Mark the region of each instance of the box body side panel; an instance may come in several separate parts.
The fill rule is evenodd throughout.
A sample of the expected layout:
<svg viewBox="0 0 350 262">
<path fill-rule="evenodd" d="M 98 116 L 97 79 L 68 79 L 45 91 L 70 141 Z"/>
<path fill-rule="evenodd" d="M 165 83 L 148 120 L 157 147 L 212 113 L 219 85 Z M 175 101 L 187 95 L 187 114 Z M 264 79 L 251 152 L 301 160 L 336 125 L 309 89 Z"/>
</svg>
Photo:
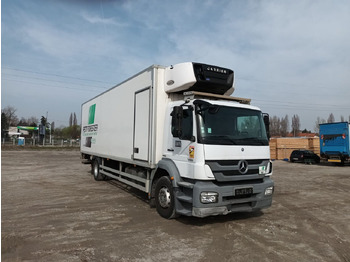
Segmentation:
<svg viewBox="0 0 350 262">
<path fill-rule="evenodd" d="M 153 85 L 152 74 L 155 68 L 150 69 L 130 79 L 87 102 L 82 105 L 82 120 L 81 143 L 81 151 L 88 154 L 108 156 L 115 159 L 133 159 L 134 153 L 135 132 L 134 128 L 135 124 L 135 100 L 136 94 L 142 90 L 149 89 L 144 94 L 148 94 L 150 99 L 148 104 L 143 98 L 141 105 L 147 113 L 151 114 L 152 103 Z M 144 133 L 147 134 L 147 139 L 151 140 L 152 133 L 150 128 L 151 124 L 143 123 L 149 129 Z M 148 152 L 142 152 L 141 159 L 144 160 Z M 142 111 L 140 107 L 136 107 L 138 111 Z M 142 141 L 143 144 L 149 144 L 149 142 Z M 149 121 L 154 118 L 149 117 Z"/>
</svg>

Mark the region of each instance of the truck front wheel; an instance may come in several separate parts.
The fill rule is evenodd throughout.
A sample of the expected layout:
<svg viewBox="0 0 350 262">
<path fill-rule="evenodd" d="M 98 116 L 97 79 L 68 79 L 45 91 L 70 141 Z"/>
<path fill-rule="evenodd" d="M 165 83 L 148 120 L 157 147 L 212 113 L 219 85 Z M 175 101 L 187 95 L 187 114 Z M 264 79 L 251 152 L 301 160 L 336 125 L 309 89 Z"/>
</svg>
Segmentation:
<svg viewBox="0 0 350 262">
<path fill-rule="evenodd" d="M 95 158 L 92 166 L 92 170 L 93 172 L 94 178 L 96 181 L 100 181 L 104 180 L 104 178 L 103 174 L 100 173 L 100 160 L 99 158 Z"/>
<path fill-rule="evenodd" d="M 163 176 L 156 181 L 155 194 L 155 202 L 157 211 L 159 214 L 161 216 L 168 219 L 175 218 L 176 216 L 175 209 L 174 194 L 172 184 L 168 176 Z"/>
</svg>

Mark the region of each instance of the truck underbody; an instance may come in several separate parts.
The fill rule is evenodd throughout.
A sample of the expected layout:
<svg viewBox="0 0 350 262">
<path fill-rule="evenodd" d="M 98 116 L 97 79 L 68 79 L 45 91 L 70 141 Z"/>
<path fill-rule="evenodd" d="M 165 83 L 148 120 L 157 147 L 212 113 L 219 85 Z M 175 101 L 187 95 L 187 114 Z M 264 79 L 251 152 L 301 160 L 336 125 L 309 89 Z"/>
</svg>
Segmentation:
<svg viewBox="0 0 350 262">
<path fill-rule="evenodd" d="M 82 162 L 86 164 L 91 164 L 91 168 L 95 181 L 100 181 L 114 179 L 148 194 L 151 207 L 157 207 L 157 202 L 160 214 L 166 218 L 173 218 L 179 215 L 202 217 L 217 215 L 226 215 L 230 213 L 243 212 L 255 212 L 271 206 L 274 182 L 268 177 L 263 177 L 259 179 L 251 180 L 244 180 L 224 182 L 212 181 L 203 181 L 187 179 L 183 179 L 177 175 L 174 176 L 170 174 L 172 170 L 171 165 L 165 166 L 169 159 L 162 161 L 161 166 L 154 169 L 147 168 L 133 164 L 101 157 L 89 155 L 82 153 Z M 201 192 L 217 192 L 218 196 L 215 203 L 201 203 L 200 199 L 195 197 L 201 195 Z M 164 178 L 169 178 L 170 184 L 166 186 L 163 190 L 157 188 L 158 183 L 164 184 Z M 232 172 L 238 172 L 236 167 L 232 166 Z"/>
</svg>

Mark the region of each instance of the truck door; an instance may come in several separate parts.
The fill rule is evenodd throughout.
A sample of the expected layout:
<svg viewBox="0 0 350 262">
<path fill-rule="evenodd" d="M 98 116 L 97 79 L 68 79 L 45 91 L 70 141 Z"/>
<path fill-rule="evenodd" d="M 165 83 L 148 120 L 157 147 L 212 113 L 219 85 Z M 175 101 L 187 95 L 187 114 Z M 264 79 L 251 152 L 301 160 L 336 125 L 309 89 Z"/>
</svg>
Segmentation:
<svg viewBox="0 0 350 262">
<path fill-rule="evenodd" d="M 193 109 L 189 108 L 185 108 L 183 111 L 181 123 L 181 133 L 176 135 L 173 131 L 172 146 L 172 159 L 176 164 L 179 171 L 184 177 L 193 177 L 194 152 L 194 148 L 192 140 L 193 134 Z M 172 124 L 172 130 L 176 129 Z"/>
<path fill-rule="evenodd" d="M 148 161 L 149 159 L 150 132 L 150 114 L 151 114 L 150 110 L 151 90 L 150 86 L 135 93 L 134 102 L 134 126 L 133 149 L 133 158 L 139 160 Z"/>
</svg>

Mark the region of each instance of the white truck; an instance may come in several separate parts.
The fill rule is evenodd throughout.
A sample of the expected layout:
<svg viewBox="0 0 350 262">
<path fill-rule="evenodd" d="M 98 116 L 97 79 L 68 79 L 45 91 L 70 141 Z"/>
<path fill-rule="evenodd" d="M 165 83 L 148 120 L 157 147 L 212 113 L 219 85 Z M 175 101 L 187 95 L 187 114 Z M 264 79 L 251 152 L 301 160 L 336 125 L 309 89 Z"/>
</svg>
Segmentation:
<svg viewBox="0 0 350 262">
<path fill-rule="evenodd" d="M 269 120 L 268 115 L 264 115 L 259 108 L 250 105 L 250 99 L 240 98 L 229 96 L 233 93 L 234 74 L 232 70 L 220 67 L 197 63 L 188 62 L 167 67 L 154 65 L 90 100 L 82 104 L 81 154 L 83 161 L 90 163 L 95 180 L 115 179 L 147 193 L 151 204 L 162 217 L 170 219 L 180 215 L 202 217 L 239 212 L 252 212 L 271 206 L 274 184 L 270 177 L 272 173 L 272 164 L 270 157 L 268 124 Z"/>
</svg>

